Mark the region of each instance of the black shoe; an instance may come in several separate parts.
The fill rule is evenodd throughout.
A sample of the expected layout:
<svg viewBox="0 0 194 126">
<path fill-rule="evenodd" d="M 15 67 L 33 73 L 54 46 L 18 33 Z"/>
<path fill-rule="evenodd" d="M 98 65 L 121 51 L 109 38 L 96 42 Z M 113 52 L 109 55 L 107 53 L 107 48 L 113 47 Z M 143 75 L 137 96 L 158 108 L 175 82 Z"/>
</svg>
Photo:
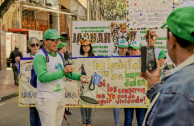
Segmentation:
<svg viewBox="0 0 194 126">
<path fill-rule="evenodd" d="M 73 114 L 65 109 L 65 114 L 69 115 Z"/>
<path fill-rule="evenodd" d="M 15 83 L 16 86 L 19 86 L 17 85 L 19 84 Z"/>
</svg>

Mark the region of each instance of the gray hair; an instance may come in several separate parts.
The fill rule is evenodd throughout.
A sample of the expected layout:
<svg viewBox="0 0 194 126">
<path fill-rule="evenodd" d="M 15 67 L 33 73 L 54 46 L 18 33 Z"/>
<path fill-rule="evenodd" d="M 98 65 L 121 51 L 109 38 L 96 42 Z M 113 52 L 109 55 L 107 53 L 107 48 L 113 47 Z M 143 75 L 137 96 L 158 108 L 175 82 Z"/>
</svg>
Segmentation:
<svg viewBox="0 0 194 126">
<path fill-rule="evenodd" d="M 28 41 L 28 44 L 29 46 L 32 41 L 36 41 L 40 44 L 41 44 L 39 39 L 37 37 L 31 36 L 33 37 L 30 37 Z"/>
</svg>

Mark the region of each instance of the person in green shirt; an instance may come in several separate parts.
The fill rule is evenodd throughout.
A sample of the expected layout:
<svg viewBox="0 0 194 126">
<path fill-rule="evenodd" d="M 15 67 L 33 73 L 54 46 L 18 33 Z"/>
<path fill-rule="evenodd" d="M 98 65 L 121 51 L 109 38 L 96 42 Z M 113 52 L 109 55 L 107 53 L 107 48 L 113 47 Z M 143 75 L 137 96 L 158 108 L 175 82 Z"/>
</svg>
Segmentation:
<svg viewBox="0 0 194 126">
<path fill-rule="evenodd" d="M 73 71 L 75 69 L 70 65 L 66 65 L 64 68 L 62 57 L 57 52 L 60 39 L 63 39 L 63 37 L 59 36 L 58 32 L 54 29 L 53 28 L 45 31 L 43 37 L 43 43 L 44 45 L 43 49 L 45 49 L 48 55 L 48 57 L 46 57 L 42 49 L 38 51 L 34 58 L 33 63 L 34 69 L 37 76 L 37 90 L 38 88 L 36 99 L 35 101 L 37 110 L 38 110 L 42 126 L 61 126 L 62 121 L 65 108 L 65 103 L 63 90 L 64 88 L 64 84 L 63 77 L 65 76 L 68 78 L 75 80 L 79 80 L 83 82 L 84 83 L 90 83 L 87 81 L 88 77 L 77 73 Z"/>
<path fill-rule="evenodd" d="M 68 53 L 67 48 L 67 45 L 69 44 L 65 43 L 59 42 L 58 50 L 59 54 L 60 52 L 65 59 L 65 53 Z M 65 108 L 64 118 L 66 119 L 66 118 L 65 114 L 70 115 L 71 115 L 71 112 L 69 112 L 69 106 L 68 109 Z M 70 54 L 68 54 L 68 55 L 69 55 Z"/>
<path fill-rule="evenodd" d="M 64 58 L 64 52 L 65 54 L 67 52 L 67 48 L 65 47 L 69 44 L 60 42 L 59 41 L 58 52 L 62 54 Z"/>
</svg>

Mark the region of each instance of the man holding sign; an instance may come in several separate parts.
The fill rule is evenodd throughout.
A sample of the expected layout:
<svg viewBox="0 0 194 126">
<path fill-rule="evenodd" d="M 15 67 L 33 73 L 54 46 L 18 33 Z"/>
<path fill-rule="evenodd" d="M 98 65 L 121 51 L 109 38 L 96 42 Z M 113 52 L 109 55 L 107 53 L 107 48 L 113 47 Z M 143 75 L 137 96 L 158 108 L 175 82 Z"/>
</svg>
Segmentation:
<svg viewBox="0 0 194 126">
<path fill-rule="evenodd" d="M 64 87 L 64 83 L 63 78 L 65 76 L 71 79 L 76 80 L 80 80 L 84 83 L 86 82 L 87 76 L 82 75 L 75 72 L 73 72 L 73 68 L 71 65 L 67 65 L 63 68 L 63 58 L 57 51 L 59 44 L 60 39 L 63 39 L 63 37 L 60 37 L 58 33 L 55 29 L 49 29 L 44 32 L 43 39 L 44 45 L 43 49 L 39 50 L 36 55 L 33 61 L 35 72 L 37 76 L 37 88 L 38 90 L 36 100 L 36 107 L 39 113 L 40 118 L 42 126 L 61 126 L 62 121 L 65 107 L 64 95 L 63 91 Z"/>
<path fill-rule="evenodd" d="M 194 122 L 193 117 L 194 119 L 194 79 L 193 75 L 194 75 L 194 20 L 194 6 L 186 7 L 176 9 L 168 16 L 166 25 L 168 25 L 167 38 L 167 47 L 168 53 L 171 59 L 177 66 L 176 68 L 171 71 L 171 74 L 163 78 L 164 82 L 163 83 L 159 81 L 160 75 L 160 66 L 158 61 L 157 63 L 157 70 L 149 72 L 141 73 L 141 76 L 147 80 L 149 88 L 147 95 L 151 101 L 151 103 L 146 116 L 144 120 L 144 126 L 193 126 Z"/>
</svg>

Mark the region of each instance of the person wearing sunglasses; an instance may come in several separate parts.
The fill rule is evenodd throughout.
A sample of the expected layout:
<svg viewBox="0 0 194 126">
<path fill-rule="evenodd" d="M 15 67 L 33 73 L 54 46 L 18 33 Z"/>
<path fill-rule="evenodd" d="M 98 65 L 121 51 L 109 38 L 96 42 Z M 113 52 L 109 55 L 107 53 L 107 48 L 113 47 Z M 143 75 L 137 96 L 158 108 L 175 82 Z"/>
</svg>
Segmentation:
<svg viewBox="0 0 194 126">
<path fill-rule="evenodd" d="M 39 39 L 35 37 L 32 37 L 29 39 L 28 46 L 31 52 L 24 55 L 26 56 L 23 57 L 34 57 L 37 52 L 39 51 L 40 47 L 40 43 Z"/>
<path fill-rule="evenodd" d="M 30 50 L 30 52 L 25 54 L 24 57 L 24 58 L 28 58 L 31 57 L 31 58 L 35 56 L 35 54 L 39 51 L 40 47 L 41 43 L 40 45 L 40 40 L 36 37 L 30 37 L 28 41 L 28 46 Z M 15 60 L 17 64 L 19 64 L 20 58 L 21 57 L 16 57 Z"/>
<path fill-rule="evenodd" d="M 38 88 L 37 95 L 35 101 L 36 107 L 39 113 L 40 118 L 42 126 L 61 126 L 63 118 L 65 107 L 64 91 L 64 87 L 65 81 L 64 83 L 63 79 L 64 76 L 70 79 L 77 80 L 79 80 L 84 83 L 88 83 L 89 84 L 87 76 L 82 75 L 75 72 L 73 67 L 70 65 L 63 66 L 64 62 L 63 64 L 64 58 L 63 60 L 58 52 L 57 54 L 60 39 L 64 39 L 64 38 L 60 36 L 58 32 L 53 28 L 45 31 L 43 36 L 43 40 L 44 46 L 41 50 L 39 50 L 34 58 L 33 63 L 35 72 L 37 76 L 37 90 Z M 47 53 L 47 55 L 44 54 Z"/>
<path fill-rule="evenodd" d="M 40 40 L 36 37 L 30 37 L 28 41 L 28 46 L 30 50 L 30 52 L 25 54 L 24 57 L 25 58 L 34 58 L 35 54 L 39 51 L 40 47 Z M 36 108 L 37 107 L 29 107 L 30 113 L 30 126 L 41 126 L 41 124 L 38 112 Z M 15 60 L 17 64 L 19 64 L 20 58 L 21 57 L 16 57 Z"/>
<path fill-rule="evenodd" d="M 24 57 L 33 57 L 34 59 L 35 54 L 39 51 L 40 47 L 40 41 L 39 39 L 35 37 L 31 37 L 28 41 L 28 46 L 30 50 L 30 53 L 25 54 Z M 38 112 L 36 108 L 37 107 L 30 107 L 30 125 L 33 126 L 41 126 L 41 124 Z"/>
</svg>

